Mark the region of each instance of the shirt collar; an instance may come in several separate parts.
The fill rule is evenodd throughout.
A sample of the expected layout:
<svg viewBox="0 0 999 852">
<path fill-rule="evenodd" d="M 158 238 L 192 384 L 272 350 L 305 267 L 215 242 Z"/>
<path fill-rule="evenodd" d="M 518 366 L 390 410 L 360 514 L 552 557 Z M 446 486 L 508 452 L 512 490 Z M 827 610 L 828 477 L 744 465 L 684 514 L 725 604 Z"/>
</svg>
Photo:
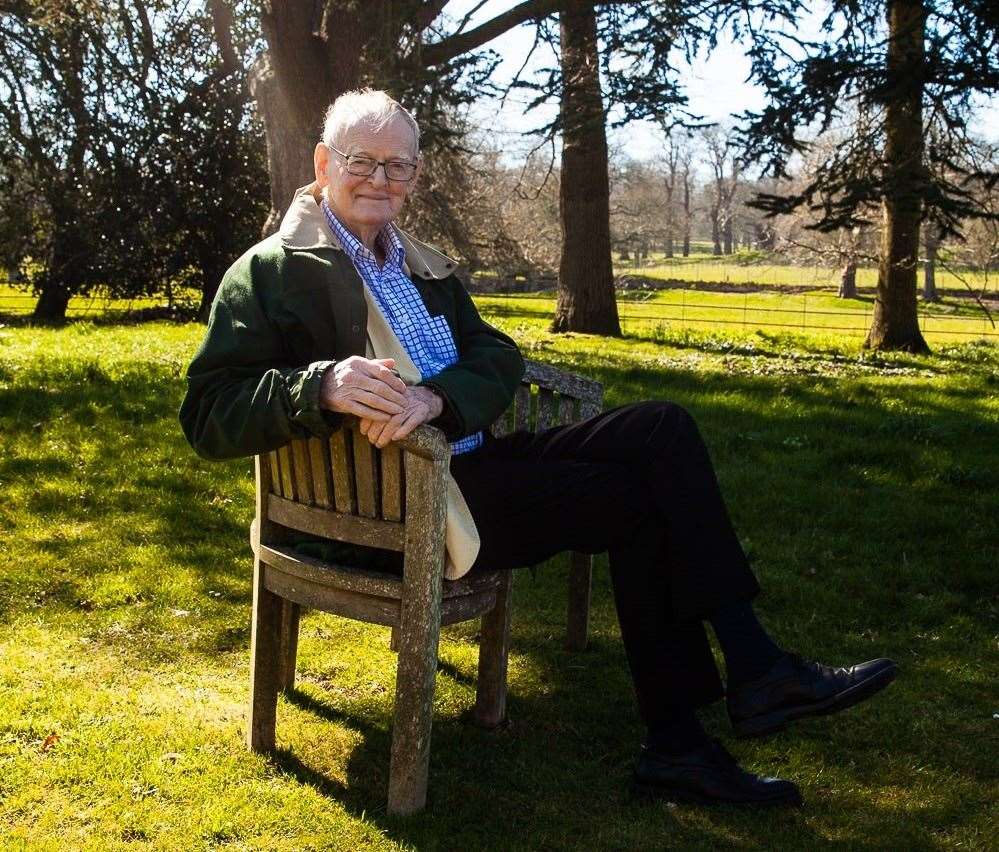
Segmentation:
<svg viewBox="0 0 999 852">
<path fill-rule="evenodd" d="M 320 205 L 322 194 L 318 183 L 314 182 L 297 190 L 286 213 L 281 222 L 277 237 L 285 251 L 317 251 L 327 249 L 341 251 L 342 247 L 327 222 Z M 416 239 L 393 225 L 388 225 L 391 231 L 404 247 L 406 260 L 403 268 L 404 272 L 429 280 L 441 280 L 454 273 L 458 265 L 456 261 L 423 242 Z"/>
<path fill-rule="evenodd" d="M 341 246 L 355 264 L 360 260 L 373 261 L 375 256 L 346 226 L 333 211 L 324 197 L 320 205 L 328 225 Z M 387 261 L 402 269 L 406 259 L 405 249 L 392 228 L 386 225 L 379 233 L 376 239 L 380 242 Z"/>
</svg>

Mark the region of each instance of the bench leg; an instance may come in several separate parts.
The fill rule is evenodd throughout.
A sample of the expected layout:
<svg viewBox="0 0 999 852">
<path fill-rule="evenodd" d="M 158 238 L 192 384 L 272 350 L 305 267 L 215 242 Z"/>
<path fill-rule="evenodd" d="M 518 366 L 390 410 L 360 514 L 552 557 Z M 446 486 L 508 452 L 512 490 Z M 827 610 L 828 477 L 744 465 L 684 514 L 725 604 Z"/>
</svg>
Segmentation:
<svg viewBox="0 0 999 852">
<path fill-rule="evenodd" d="M 474 717 L 477 725 L 487 728 L 494 728 L 503 722 L 506 716 L 507 674 L 512 606 L 512 571 L 504 571 L 495 607 L 482 617 L 475 712 Z"/>
<path fill-rule="evenodd" d="M 279 685 L 281 690 L 288 692 L 294 689 L 295 683 L 297 654 L 301 609 L 300 605 L 291 601 L 282 600 L 282 608 L 280 645 L 280 654 L 281 668 Z"/>
<path fill-rule="evenodd" d="M 251 643 L 251 669 L 249 723 L 247 739 L 250 748 L 256 752 L 272 751 L 275 746 L 276 707 L 281 675 L 280 657 L 282 620 L 282 599 L 264 588 L 263 579 L 265 568 L 259 559 L 255 559 Z"/>
<path fill-rule="evenodd" d="M 573 552 L 571 556 L 569 583 L 566 649 L 570 651 L 584 651 L 588 642 L 588 624 L 591 594 L 593 557 L 588 554 Z"/>
<path fill-rule="evenodd" d="M 434 692 L 437 669 L 440 626 L 440 607 L 422 607 L 419 599 L 409 606 L 404 596 L 402 620 L 398 630 L 399 641 L 388 797 L 388 814 L 404 816 L 415 813 L 425 806 L 427 793 Z M 435 599 L 440 600 L 439 587 Z"/>
<path fill-rule="evenodd" d="M 390 644 L 390 650 L 398 653 L 400 646 L 400 629 L 398 625 L 391 627 Z"/>
</svg>

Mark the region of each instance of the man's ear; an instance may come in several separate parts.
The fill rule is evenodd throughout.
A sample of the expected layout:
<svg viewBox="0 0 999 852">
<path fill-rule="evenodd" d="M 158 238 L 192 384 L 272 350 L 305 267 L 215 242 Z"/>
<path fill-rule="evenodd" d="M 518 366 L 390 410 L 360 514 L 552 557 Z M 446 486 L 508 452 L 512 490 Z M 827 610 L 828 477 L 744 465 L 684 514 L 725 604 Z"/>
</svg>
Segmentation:
<svg viewBox="0 0 999 852">
<path fill-rule="evenodd" d="M 323 143 L 321 142 L 316 145 L 314 152 L 314 164 L 316 181 L 320 189 L 325 188 L 329 181 L 329 173 L 330 149 Z"/>
</svg>

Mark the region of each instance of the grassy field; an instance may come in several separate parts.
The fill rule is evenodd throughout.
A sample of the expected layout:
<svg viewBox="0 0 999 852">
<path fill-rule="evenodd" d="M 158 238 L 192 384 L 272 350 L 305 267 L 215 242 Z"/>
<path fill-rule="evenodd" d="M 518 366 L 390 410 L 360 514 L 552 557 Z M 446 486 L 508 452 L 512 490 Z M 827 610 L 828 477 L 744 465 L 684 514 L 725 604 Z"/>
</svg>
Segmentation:
<svg viewBox="0 0 999 852">
<path fill-rule="evenodd" d="M 563 653 L 565 558 L 516 577 L 508 728 L 489 734 L 471 726 L 476 649 L 474 623 L 445 628 L 441 646 L 428 809 L 408 822 L 384 814 L 394 670 L 387 630 L 313 613 L 303 619 L 299 688 L 279 704 L 278 753 L 268 759 L 245 751 L 250 585 L 247 536 L 252 494 L 250 461 L 208 464 L 192 456 L 175 423 L 185 368 L 203 329 L 184 325 L 99 326 L 77 322 L 59 330 L 0 327 L 0 848 L 33 850 L 684 849 L 988 849 L 999 835 L 996 566 L 999 562 L 999 349 L 984 344 L 942 345 L 928 358 L 865 355 L 847 337 L 664 329 L 619 340 L 547 335 L 540 317 L 498 317 L 529 355 L 603 380 L 611 405 L 644 398 L 671 398 L 691 408 L 703 428 L 735 521 L 764 587 L 760 615 L 785 646 L 839 664 L 888 654 L 900 662 L 899 680 L 881 697 L 837 717 L 808 721 L 771 740 L 729 744 L 746 766 L 799 781 L 808 805 L 801 811 L 766 813 L 642 804 L 625 790 L 640 734 L 603 558 L 595 575 L 591 647 L 580 656 Z M 706 714 L 710 731 L 728 737 L 723 711 Z"/>
<path fill-rule="evenodd" d="M 669 258 L 654 254 L 639 264 L 627 261 L 616 261 L 615 273 L 619 275 L 633 274 L 660 280 L 672 280 L 686 282 L 711 282 L 741 285 L 759 285 L 785 287 L 827 287 L 835 290 L 839 282 L 839 269 L 808 265 L 794 265 L 776 262 L 762 253 L 753 252 L 740 255 L 718 257 L 705 253 L 695 253 L 688 257 Z M 993 294 L 999 293 L 999 275 L 994 271 L 988 274 L 979 270 L 952 269 L 941 263 L 936 267 L 936 285 L 939 291 L 966 292 L 968 287 Z M 865 266 L 857 269 L 857 285 L 862 288 L 873 288 L 877 282 L 877 267 Z M 921 268 L 918 276 L 919 286 L 923 287 L 923 274 Z"/>
<path fill-rule="evenodd" d="M 872 296 L 843 301 L 830 292 L 791 294 L 776 291 L 734 293 L 706 290 L 671 289 L 652 291 L 628 291 L 620 294 L 618 307 L 623 330 L 644 336 L 671 335 L 682 329 L 726 334 L 744 332 L 811 331 L 842 336 L 862 341 L 870 327 L 873 304 Z M 938 302 L 921 307 L 920 324 L 930 343 L 967 341 L 978 337 L 999 342 L 999 330 L 974 302 L 965 298 L 944 297 Z M 541 321 L 553 314 L 555 303 L 552 293 L 477 296 L 481 308 L 492 315 Z"/>
</svg>

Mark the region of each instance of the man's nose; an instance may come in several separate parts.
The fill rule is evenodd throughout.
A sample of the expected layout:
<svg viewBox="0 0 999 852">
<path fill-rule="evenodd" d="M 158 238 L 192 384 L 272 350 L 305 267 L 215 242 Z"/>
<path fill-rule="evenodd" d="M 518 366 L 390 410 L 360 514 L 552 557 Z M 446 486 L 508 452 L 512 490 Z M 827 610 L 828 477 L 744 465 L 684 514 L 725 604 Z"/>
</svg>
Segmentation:
<svg viewBox="0 0 999 852">
<path fill-rule="evenodd" d="M 378 163 L 375 168 L 374 172 L 369 176 L 368 180 L 377 187 L 387 185 L 388 181 L 385 171 L 385 164 L 381 163 Z"/>
</svg>

